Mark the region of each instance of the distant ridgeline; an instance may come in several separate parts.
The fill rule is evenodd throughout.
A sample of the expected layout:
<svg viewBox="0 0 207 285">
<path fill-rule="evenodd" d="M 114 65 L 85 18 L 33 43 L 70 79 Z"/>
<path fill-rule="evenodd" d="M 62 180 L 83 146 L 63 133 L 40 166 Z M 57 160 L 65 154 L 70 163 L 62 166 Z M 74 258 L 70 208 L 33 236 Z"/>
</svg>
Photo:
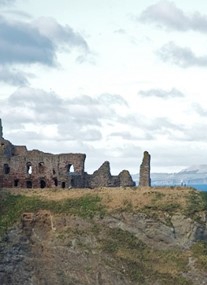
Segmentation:
<svg viewBox="0 0 207 285">
<path fill-rule="evenodd" d="M 98 170 L 94 171 L 93 175 L 84 171 L 85 165 L 86 154 L 78 153 L 69 153 L 53 154 L 47 153 L 37 150 L 27 150 L 26 146 L 18 146 L 14 145 L 9 141 L 3 138 L 3 131 L 2 122 L 0 118 L 0 187 L 10 188 L 14 187 L 25 188 L 53 188 L 57 187 L 64 188 L 84 188 L 107 187 L 129 187 L 136 186 L 128 170 L 123 170 L 116 176 L 111 175 L 109 162 L 105 161 Z M 140 167 L 140 186 L 151 186 L 150 173 L 150 155 L 145 151 L 142 163 Z"/>
<path fill-rule="evenodd" d="M 207 191 L 207 165 L 196 165 L 182 170 L 176 173 L 152 173 L 150 174 L 151 180 L 151 186 L 191 186 L 199 190 L 203 190 Z M 139 184 L 139 177 L 136 173 L 131 176 L 138 186 Z"/>
<path fill-rule="evenodd" d="M 155 185 L 192 185 L 207 184 L 207 165 L 200 165 L 188 168 L 176 173 L 153 173 L 151 174 L 152 184 Z"/>
</svg>

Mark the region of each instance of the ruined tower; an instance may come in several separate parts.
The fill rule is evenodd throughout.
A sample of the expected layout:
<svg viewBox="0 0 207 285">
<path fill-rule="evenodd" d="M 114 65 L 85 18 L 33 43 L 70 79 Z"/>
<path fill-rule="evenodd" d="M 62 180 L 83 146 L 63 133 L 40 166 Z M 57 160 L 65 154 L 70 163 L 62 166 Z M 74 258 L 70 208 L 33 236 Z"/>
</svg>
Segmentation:
<svg viewBox="0 0 207 285">
<path fill-rule="evenodd" d="M 0 117 L 0 139 L 4 138 L 3 137 L 3 132 L 2 121 Z"/>
<path fill-rule="evenodd" d="M 151 158 L 149 153 L 146 151 L 145 150 L 143 160 L 140 166 L 140 170 L 139 185 L 140 186 L 150 187 L 151 186 L 150 169 L 150 158 Z"/>
</svg>

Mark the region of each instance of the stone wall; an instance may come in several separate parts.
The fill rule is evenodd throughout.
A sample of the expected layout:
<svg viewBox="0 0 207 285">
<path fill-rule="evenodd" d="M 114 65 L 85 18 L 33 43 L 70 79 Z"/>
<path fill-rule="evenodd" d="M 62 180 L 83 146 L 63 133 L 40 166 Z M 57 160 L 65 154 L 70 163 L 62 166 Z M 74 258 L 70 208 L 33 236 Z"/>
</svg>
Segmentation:
<svg viewBox="0 0 207 285">
<path fill-rule="evenodd" d="M 84 171 L 86 155 L 79 153 L 73 153 L 51 154 L 36 150 L 29 151 L 25 146 L 15 146 L 9 141 L 3 138 L 2 124 L 0 118 L 0 187 L 10 188 L 14 187 L 25 188 L 52 188 L 56 187 L 65 188 L 69 188 L 73 187 L 78 188 L 91 187 L 89 188 L 100 187 L 109 187 L 130 186 L 134 186 L 134 183 L 128 171 L 124 170 L 117 176 L 112 176 L 110 170 L 110 165 L 108 161 L 104 162 L 102 166 L 91 175 Z"/>
<path fill-rule="evenodd" d="M 101 187 L 130 187 L 135 186 L 135 184 L 129 172 L 130 171 L 125 170 L 121 171 L 119 175 L 115 176 L 111 175 L 110 167 L 110 163 L 107 161 L 105 161 L 98 170 L 95 171 L 92 175 L 88 175 L 87 177 L 88 181 L 88 185 L 90 188 Z"/>
<path fill-rule="evenodd" d="M 84 171 L 84 166 L 86 155 L 84 154 L 49 154 L 37 150 L 27 151 L 25 146 L 17 147 L 17 148 L 7 141 L 1 138 L 0 157 L 1 187 L 14 187 L 31 188 L 60 187 L 64 188 L 73 187 L 84 187 L 83 175 Z"/>
</svg>

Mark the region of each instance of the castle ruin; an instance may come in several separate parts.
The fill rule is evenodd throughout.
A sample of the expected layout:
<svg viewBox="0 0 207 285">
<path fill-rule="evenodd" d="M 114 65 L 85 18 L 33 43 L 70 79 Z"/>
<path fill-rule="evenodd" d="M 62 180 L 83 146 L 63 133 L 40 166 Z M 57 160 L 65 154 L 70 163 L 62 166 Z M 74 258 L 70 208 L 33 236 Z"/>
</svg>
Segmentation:
<svg viewBox="0 0 207 285">
<path fill-rule="evenodd" d="M 20 188 L 53 188 L 57 187 L 62 188 L 86 188 L 105 187 L 134 186 L 135 184 L 128 170 L 123 170 L 119 175 L 115 176 L 111 175 L 110 169 L 110 165 L 108 161 L 104 162 L 102 166 L 92 174 L 89 174 L 84 170 L 86 155 L 81 153 L 67 153 L 55 154 L 47 153 L 37 150 L 27 150 L 26 146 L 15 146 L 9 141 L 3 138 L 3 131 L 1 119 L 0 120 L 0 188 L 11 188 L 15 187 Z"/>
</svg>

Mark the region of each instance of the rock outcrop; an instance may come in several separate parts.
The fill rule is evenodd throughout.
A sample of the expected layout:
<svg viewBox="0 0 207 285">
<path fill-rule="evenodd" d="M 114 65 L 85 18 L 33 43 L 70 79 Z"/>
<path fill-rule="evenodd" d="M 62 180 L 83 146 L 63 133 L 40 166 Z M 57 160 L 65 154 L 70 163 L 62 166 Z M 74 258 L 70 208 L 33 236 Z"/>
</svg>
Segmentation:
<svg viewBox="0 0 207 285">
<path fill-rule="evenodd" d="M 106 215 L 102 218 L 98 215 L 88 220 L 75 215 L 54 215 L 51 211 L 41 210 L 33 213 L 24 213 L 20 222 L 7 231 L 6 235 L 0 239 L 0 285 L 7 285 L 58 285 L 62 284 L 91 285 L 100 285 L 104 284 L 111 285 L 145 284 L 149 285 L 160 284 L 178 284 L 195 285 L 206 284 L 207 278 L 205 271 L 199 271 L 192 262 L 193 257 L 189 257 L 189 266 L 187 257 L 190 256 L 190 248 L 197 239 L 206 240 L 207 236 L 206 219 L 200 224 L 181 214 L 173 215 L 169 225 L 144 213 L 131 213 L 123 212 Z M 170 270 L 173 274 L 167 273 L 167 268 L 173 266 Z M 156 272 L 161 265 L 160 273 Z M 196 235 L 199 230 L 200 236 Z M 171 255 L 173 260 L 169 259 Z M 169 265 L 165 266 L 168 261 Z"/>
</svg>

